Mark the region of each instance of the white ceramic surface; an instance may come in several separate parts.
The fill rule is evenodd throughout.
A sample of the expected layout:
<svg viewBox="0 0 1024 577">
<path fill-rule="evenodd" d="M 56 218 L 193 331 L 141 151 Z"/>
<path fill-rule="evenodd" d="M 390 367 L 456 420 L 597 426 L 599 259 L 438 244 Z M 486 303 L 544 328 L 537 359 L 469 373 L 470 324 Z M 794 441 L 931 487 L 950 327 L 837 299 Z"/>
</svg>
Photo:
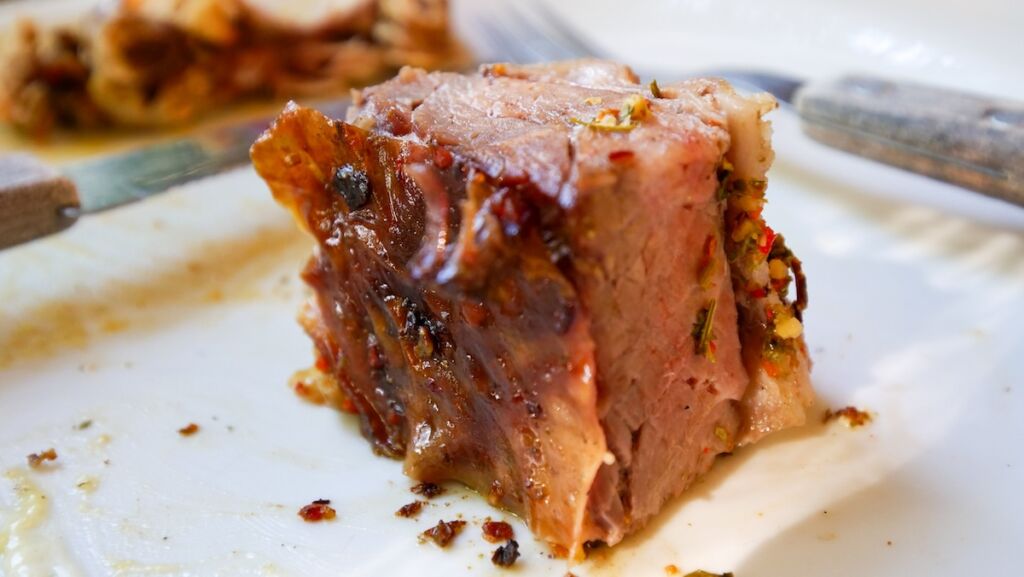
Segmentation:
<svg viewBox="0 0 1024 577">
<path fill-rule="evenodd" d="M 502 517 L 476 496 L 453 489 L 415 520 L 396 519 L 391 512 L 412 499 L 399 463 L 373 456 L 351 419 L 298 400 L 285 385 L 291 372 L 310 363 L 310 345 L 293 320 L 303 290 L 295 275 L 310 247 L 249 169 L 214 178 L 140 205 L 88 219 L 63 236 L 0 254 L 0 475 L 0 576 L 431 576 L 520 574 L 562 576 L 567 565 L 548 558 L 520 523 L 515 528 L 525 554 L 512 574 L 493 568 L 475 523 L 446 551 L 417 543 L 416 534 L 439 519 Z M 665 566 L 733 572 L 739 577 L 1020 575 L 1024 558 L 1024 247 L 1024 211 L 826 149 L 808 141 L 787 113 L 775 113 L 777 161 L 771 175 L 768 218 L 805 262 L 812 293 L 807 328 L 821 410 L 852 404 L 872 412 L 875 421 L 861 430 L 815 423 L 739 452 L 666 510 L 649 529 L 572 570 L 577 576 L 663 575 Z M 739 63 L 813 75 L 849 70 L 872 71 L 1022 98 L 1024 90 L 1017 45 L 1024 14 L 1021 2 L 825 2 L 809 5 L 790 0 L 683 0 L 622 3 L 569 0 L 555 7 L 624 59 L 644 65 L 696 69 Z M 300 505 L 329 497 L 340 513 L 335 523 L 306 524 L 295 515 Z M 61 458 L 46 472 L 27 472 L 25 455 L 53 446 Z M 176 431 L 191 421 L 201 425 L 200 433 L 184 439 Z"/>
</svg>

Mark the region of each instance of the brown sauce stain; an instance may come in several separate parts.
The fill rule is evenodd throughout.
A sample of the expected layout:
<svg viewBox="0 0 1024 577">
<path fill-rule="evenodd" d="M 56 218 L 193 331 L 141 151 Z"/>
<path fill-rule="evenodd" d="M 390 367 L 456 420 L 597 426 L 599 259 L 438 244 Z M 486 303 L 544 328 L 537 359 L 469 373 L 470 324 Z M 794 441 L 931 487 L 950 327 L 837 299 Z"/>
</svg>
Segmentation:
<svg viewBox="0 0 1024 577">
<path fill-rule="evenodd" d="M 295 300 L 299 291 L 283 291 L 279 288 L 282 271 L 295 270 L 291 275 L 294 279 L 309 252 L 309 240 L 283 218 L 281 226 L 255 228 L 246 235 L 199 244 L 184 258 L 169 262 L 160 272 L 137 275 L 130 281 L 111 279 L 97 290 L 77 291 L 71 282 L 61 288 L 62 296 L 22 309 L 5 311 L 0 307 L 0 370 L 19 363 L 46 359 L 69 349 L 85 349 L 94 339 L 133 330 L 151 329 L 180 315 L 180 305 L 214 306 L 233 300 L 271 299 L 276 300 Z"/>
<path fill-rule="evenodd" d="M 7 126 L 0 126 L 0 151 L 17 151 L 30 152 L 51 163 L 62 164 L 101 154 L 108 154 L 160 143 L 171 138 L 182 138 L 200 130 L 213 129 L 223 125 L 271 117 L 277 114 L 286 104 L 285 100 L 255 98 L 210 113 L 195 121 L 167 127 L 109 127 L 105 129 L 88 131 L 57 131 L 44 139 L 34 139 Z"/>
</svg>

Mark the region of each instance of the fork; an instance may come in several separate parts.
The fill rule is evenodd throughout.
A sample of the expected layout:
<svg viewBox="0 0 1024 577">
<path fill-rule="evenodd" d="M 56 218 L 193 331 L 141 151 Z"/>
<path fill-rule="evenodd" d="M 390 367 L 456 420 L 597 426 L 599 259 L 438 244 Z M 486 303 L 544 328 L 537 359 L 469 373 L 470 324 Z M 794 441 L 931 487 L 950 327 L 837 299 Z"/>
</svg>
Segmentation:
<svg viewBox="0 0 1024 577">
<path fill-rule="evenodd" d="M 742 91 L 768 91 L 799 117 L 805 134 L 821 143 L 938 180 L 944 181 L 1024 207 L 1024 103 L 987 97 L 912 83 L 860 75 L 805 82 L 785 76 L 754 70 L 711 70 L 698 74 L 642 71 L 641 76 L 671 81 L 700 76 L 722 77 Z M 497 11 L 473 14 L 474 26 L 483 33 L 480 39 L 492 57 L 523 63 L 592 57 L 607 58 L 609 54 L 591 44 L 551 10 L 536 2 L 503 2 Z M 522 4 L 533 6 L 528 12 Z"/>
</svg>

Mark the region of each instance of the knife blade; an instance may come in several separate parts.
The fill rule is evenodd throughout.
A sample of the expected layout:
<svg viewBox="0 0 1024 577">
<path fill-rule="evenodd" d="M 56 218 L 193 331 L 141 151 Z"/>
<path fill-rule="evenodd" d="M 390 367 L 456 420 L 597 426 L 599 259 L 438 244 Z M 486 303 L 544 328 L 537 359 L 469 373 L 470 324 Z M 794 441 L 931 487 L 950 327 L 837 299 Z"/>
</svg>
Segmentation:
<svg viewBox="0 0 1024 577">
<path fill-rule="evenodd" d="M 0 156 L 0 250 L 67 229 L 82 216 L 107 210 L 150 197 L 186 183 L 227 171 L 248 164 L 250 146 L 269 126 L 274 117 L 264 117 L 200 130 L 189 136 L 75 163 L 56 169 L 29 154 L 22 153 Z M 310 104 L 330 117 L 343 118 L 351 100 L 345 98 Z"/>
</svg>

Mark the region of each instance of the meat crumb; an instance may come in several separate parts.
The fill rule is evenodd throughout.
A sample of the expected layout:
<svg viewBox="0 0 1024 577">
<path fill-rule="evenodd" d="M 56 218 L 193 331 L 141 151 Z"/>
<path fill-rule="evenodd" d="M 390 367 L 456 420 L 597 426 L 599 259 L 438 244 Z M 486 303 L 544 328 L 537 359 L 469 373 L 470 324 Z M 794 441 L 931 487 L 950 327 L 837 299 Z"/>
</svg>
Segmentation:
<svg viewBox="0 0 1024 577">
<path fill-rule="evenodd" d="M 497 548 L 494 552 L 491 559 L 493 564 L 502 567 L 509 567 L 513 565 L 520 556 L 517 540 L 511 539 L 504 545 Z"/>
<path fill-rule="evenodd" d="M 425 501 L 415 501 L 402 506 L 394 515 L 405 518 L 412 518 L 417 516 L 421 512 L 422 508 L 426 503 Z"/>
<path fill-rule="evenodd" d="M 847 425 L 851 428 L 855 428 L 866 425 L 871 422 L 872 416 L 867 412 L 852 406 L 848 406 L 836 411 L 827 410 L 822 421 L 827 423 L 838 418 L 843 418 Z"/>
<path fill-rule="evenodd" d="M 188 425 L 178 430 L 179 434 L 182 436 L 189 436 L 193 435 L 199 431 L 199 426 L 194 423 L 189 423 Z"/>
<path fill-rule="evenodd" d="M 330 500 L 324 499 L 318 499 L 309 504 L 304 506 L 299 510 L 298 515 L 304 520 L 308 522 L 317 522 L 335 519 L 337 514 L 335 509 L 330 506 Z"/>
<path fill-rule="evenodd" d="M 482 531 L 484 539 L 492 543 L 496 543 L 511 540 L 514 536 L 514 532 L 511 525 L 502 521 L 491 521 L 487 520 L 482 526 Z"/>
<path fill-rule="evenodd" d="M 58 457 L 58 456 L 54 448 L 50 448 L 39 453 L 33 453 L 27 456 L 27 461 L 29 466 L 34 469 L 37 469 L 42 467 L 46 461 L 55 461 Z"/>
<path fill-rule="evenodd" d="M 550 553 L 548 554 L 548 558 L 555 559 L 568 559 L 568 549 L 563 546 L 556 544 L 549 544 L 550 548 Z"/>
<path fill-rule="evenodd" d="M 462 530 L 467 522 L 458 520 L 447 522 L 440 520 L 437 525 L 423 532 L 420 537 L 420 541 L 422 542 L 428 539 L 432 541 L 438 546 L 442 548 L 447 547 L 451 542 Z"/>
<path fill-rule="evenodd" d="M 428 499 L 431 499 L 444 493 L 445 492 L 444 488 L 434 483 L 425 482 L 414 486 L 410 490 L 412 493 L 424 496 Z"/>
</svg>

